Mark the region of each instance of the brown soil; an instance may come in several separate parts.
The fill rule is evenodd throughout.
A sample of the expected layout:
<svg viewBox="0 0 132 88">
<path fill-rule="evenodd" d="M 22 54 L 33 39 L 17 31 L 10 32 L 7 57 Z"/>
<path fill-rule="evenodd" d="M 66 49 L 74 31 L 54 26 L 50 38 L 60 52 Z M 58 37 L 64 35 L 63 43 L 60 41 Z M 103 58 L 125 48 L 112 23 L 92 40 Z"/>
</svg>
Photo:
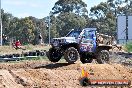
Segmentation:
<svg viewBox="0 0 132 88">
<path fill-rule="evenodd" d="M 48 62 L 41 60 L 43 61 L 27 61 L 15 63 L 1 63 L 0 66 L 0 88 L 82 88 L 80 85 L 78 80 L 81 75 L 80 67 L 84 67 L 84 69 L 90 72 L 92 71 L 93 75 L 90 75 L 90 79 L 128 79 L 132 81 L 132 68 L 123 66 L 119 64 L 93 64 L 95 63 L 87 64 L 80 64 L 82 63 L 70 64 L 72 65 L 65 63 L 52 63 Z M 94 87 L 97 88 L 99 87 Z"/>
</svg>

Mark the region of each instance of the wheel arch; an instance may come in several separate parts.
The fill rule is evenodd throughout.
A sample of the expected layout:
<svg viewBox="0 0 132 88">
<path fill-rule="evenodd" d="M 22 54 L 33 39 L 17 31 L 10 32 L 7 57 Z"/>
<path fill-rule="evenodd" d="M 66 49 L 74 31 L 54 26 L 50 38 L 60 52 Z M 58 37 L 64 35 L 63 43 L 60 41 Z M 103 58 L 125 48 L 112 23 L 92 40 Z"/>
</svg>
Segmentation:
<svg viewBox="0 0 132 88">
<path fill-rule="evenodd" d="M 104 50 L 108 50 L 108 52 L 111 48 L 112 50 L 112 46 L 108 45 L 110 46 L 106 45 L 101 45 L 103 46 L 97 46 L 97 50 L 96 51 Z"/>
<path fill-rule="evenodd" d="M 68 43 L 70 44 L 66 44 L 61 47 L 65 50 L 70 47 L 73 47 L 79 51 L 79 44 L 75 43 Z"/>
</svg>

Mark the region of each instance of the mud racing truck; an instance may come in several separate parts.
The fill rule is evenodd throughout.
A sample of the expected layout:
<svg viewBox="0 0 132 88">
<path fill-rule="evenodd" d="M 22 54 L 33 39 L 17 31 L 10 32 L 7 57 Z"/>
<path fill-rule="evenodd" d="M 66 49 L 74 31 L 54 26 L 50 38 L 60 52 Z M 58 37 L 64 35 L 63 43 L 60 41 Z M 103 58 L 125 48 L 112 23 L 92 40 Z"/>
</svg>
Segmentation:
<svg viewBox="0 0 132 88">
<path fill-rule="evenodd" d="M 49 49 L 48 54 L 48 59 L 52 62 L 57 62 L 62 58 L 60 57 L 64 56 L 64 59 L 69 63 L 73 63 L 77 61 L 79 58 L 82 63 L 90 63 L 94 60 L 92 59 L 96 59 L 96 61 L 100 64 L 104 63 L 108 63 L 109 61 L 109 49 L 113 48 L 112 47 L 111 45 L 105 44 L 99 44 L 98 42 L 98 38 L 96 30 L 96 28 L 86 28 L 82 30 L 71 30 L 65 37 L 57 38 L 53 38 L 52 43 L 51 41 L 51 46 L 53 46 Z"/>
</svg>

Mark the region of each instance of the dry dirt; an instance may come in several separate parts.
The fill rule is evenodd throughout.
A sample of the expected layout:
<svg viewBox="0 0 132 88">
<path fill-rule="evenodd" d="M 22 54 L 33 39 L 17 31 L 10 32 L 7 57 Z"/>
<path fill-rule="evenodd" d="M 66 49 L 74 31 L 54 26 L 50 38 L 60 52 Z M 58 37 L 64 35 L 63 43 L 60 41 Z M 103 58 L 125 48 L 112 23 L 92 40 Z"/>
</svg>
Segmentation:
<svg viewBox="0 0 132 88">
<path fill-rule="evenodd" d="M 82 88 L 80 85 L 78 80 L 81 75 L 80 66 L 89 71 L 89 70 L 93 72 L 94 74 L 89 76 L 92 79 L 128 79 L 132 81 L 132 68 L 123 66 L 119 64 L 97 64 L 93 63 L 87 64 L 82 64 L 79 62 L 78 62 L 75 64 L 59 63 L 53 63 L 42 60 L 40 61 L 28 61 L 13 63 L 0 63 L 0 88 Z M 96 86 L 97 87 L 92 87 L 93 88 L 100 88 Z M 87 88 L 91 88 L 91 87 L 90 87 Z M 109 88 L 111 88 L 110 86 Z M 115 88 L 114 86 L 113 88 Z M 120 88 L 119 86 L 118 88 Z M 128 88 L 127 86 L 126 88 Z M 129 88 L 131 88 L 130 86 Z"/>
</svg>

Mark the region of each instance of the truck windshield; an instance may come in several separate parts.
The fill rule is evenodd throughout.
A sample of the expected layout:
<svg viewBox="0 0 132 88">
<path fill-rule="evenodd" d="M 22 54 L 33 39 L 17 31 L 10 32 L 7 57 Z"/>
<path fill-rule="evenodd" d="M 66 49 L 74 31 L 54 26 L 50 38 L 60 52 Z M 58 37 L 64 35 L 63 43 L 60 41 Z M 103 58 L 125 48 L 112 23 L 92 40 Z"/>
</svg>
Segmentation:
<svg viewBox="0 0 132 88">
<path fill-rule="evenodd" d="M 85 30 L 84 34 L 82 35 L 84 35 L 86 39 L 93 39 L 95 36 L 95 31 L 91 31 Z"/>
<path fill-rule="evenodd" d="M 75 37 L 77 39 L 81 32 L 82 31 L 71 31 L 72 32 L 68 33 L 68 35 L 65 36 L 67 37 Z"/>
</svg>

